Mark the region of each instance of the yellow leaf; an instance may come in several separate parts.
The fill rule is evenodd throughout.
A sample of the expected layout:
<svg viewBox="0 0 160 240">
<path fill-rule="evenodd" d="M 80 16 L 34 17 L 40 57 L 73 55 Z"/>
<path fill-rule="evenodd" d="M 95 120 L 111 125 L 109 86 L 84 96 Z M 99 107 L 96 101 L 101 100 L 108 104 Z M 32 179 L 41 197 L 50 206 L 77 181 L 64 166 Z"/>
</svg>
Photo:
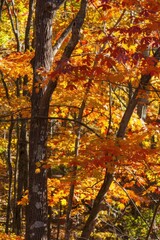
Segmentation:
<svg viewBox="0 0 160 240">
<path fill-rule="evenodd" d="M 86 198 L 84 197 L 86 196 L 82 193 L 80 197 L 82 199 Z"/>
<path fill-rule="evenodd" d="M 83 50 L 81 49 L 77 49 L 76 52 L 78 54 L 82 54 L 83 52 Z"/>
<path fill-rule="evenodd" d="M 121 203 L 117 206 L 121 209 L 119 210 L 123 210 L 125 207 L 126 206 L 122 203 Z"/>
<path fill-rule="evenodd" d="M 41 169 L 40 171 L 40 168 L 37 168 L 35 171 L 36 174 L 40 173 Z"/>
<path fill-rule="evenodd" d="M 68 205 L 67 204 L 67 203 L 66 199 L 62 199 L 61 201 L 61 205 L 64 206 Z"/>
</svg>

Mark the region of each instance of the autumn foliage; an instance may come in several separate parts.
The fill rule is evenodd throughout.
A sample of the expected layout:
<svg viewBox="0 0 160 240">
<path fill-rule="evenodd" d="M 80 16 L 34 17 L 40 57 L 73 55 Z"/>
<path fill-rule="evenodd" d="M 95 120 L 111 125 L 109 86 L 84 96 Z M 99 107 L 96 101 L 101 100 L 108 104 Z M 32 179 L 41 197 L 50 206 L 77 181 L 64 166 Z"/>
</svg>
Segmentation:
<svg viewBox="0 0 160 240">
<path fill-rule="evenodd" d="M 2 214 L 0 229 L 0 238 L 9 240 L 13 239 L 20 240 L 25 236 L 26 213 L 30 197 L 30 165 L 29 145 L 33 123 L 43 125 L 43 121 L 47 122 L 47 139 L 44 144 L 46 151 L 44 159 L 40 159 L 34 163 L 34 179 L 38 179 L 43 172 L 47 172 L 48 212 L 49 232 L 48 239 L 83 239 L 86 235 L 88 239 L 159 239 L 160 235 L 159 199 L 160 189 L 160 94 L 160 0 L 119 0 L 88 0 L 84 21 L 80 29 L 79 39 L 70 56 L 66 49 L 74 37 L 73 30 L 75 26 L 73 19 L 77 17 L 82 1 L 66 1 L 58 8 L 52 22 L 52 42 L 53 56 L 50 69 L 44 66 L 35 67 L 36 45 L 35 34 L 36 24 L 34 20 L 36 15 L 35 11 L 36 7 L 32 0 L 26 1 L 13 0 L 1 2 L 0 49 L 0 144 L 0 210 Z M 49 101 L 48 115 L 43 115 L 45 110 L 33 115 L 34 111 L 33 98 L 37 97 L 40 109 L 43 97 L 51 85 L 55 85 Z M 85 233 L 87 226 L 93 226 L 91 232 Z M 108 186 L 102 195 L 103 186 Z M 98 213 L 93 217 L 94 208 Z M 16 213 L 19 217 L 16 224 Z M 92 219 L 92 224 L 86 219 Z M 5 235 L 13 232 L 13 235 Z"/>
</svg>

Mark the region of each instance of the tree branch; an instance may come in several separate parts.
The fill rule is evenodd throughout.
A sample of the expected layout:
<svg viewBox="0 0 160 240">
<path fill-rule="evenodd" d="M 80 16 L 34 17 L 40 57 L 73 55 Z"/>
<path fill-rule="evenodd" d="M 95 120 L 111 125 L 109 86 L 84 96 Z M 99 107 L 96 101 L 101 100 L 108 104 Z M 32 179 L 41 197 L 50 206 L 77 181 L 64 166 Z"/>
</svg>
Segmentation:
<svg viewBox="0 0 160 240">
<path fill-rule="evenodd" d="M 126 189 L 119 183 L 114 179 L 114 182 L 124 191 L 128 198 L 132 203 L 137 212 L 142 219 L 149 228 L 149 225 L 146 221 L 137 207 L 134 201 L 129 195 Z"/>
<path fill-rule="evenodd" d="M 160 204 L 160 198 L 158 202 L 157 202 L 155 210 L 153 216 L 150 227 L 149 228 L 146 239 L 144 240 L 148 240 L 151 233 L 152 231 L 158 240 L 159 239 L 155 232 L 153 231 L 153 227 L 156 216 L 157 215 Z"/>
<path fill-rule="evenodd" d="M 112 172 L 108 171 L 107 167 L 103 183 L 96 198 L 92 209 L 89 217 L 86 222 L 84 227 L 80 238 L 78 239 L 80 240 L 84 239 L 88 239 L 93 229 L 98 212 L 99 214 L 100 209 L 100 205 L 104 198 L 106 193 L 108 190 L 113 180 L 114 176 L 114 168 L 116 165 L 116 163 L 112 163 L 114 164 Z M 137 99 L 139 93 L 141 89 L 145 90 L 147 85 L 148 85 L 150 78 L 151 80 L 151 75 L 149 74 L 147 75 L 142 75 L 138 88 L 136 89 L 134 94 L 129 103 L 122 119 L 120 125 L 119 129 L 116 136 L 118 137 L 116 138 L 123 138 L 125 134 L 125 131 L 126 129 L 135 107 L 138 101 L 138 97 Z M 159 62 L 160 58 L 160 49 L 159 47 L 154 55 L 156 61 L 155 62 L 155 66 L 157 63 L 157 59 Z"/>
<path fill-rule="evenodd" d="M 72 29 L 73 24 L 74 20 L 72 20 L 72 21 L 69 25 L 63 32 L 59 38 L 56 42 L 53 47 L 53 58 L 54 58 L 61 46 L 65 39 L 71 31 Z"/>
<path fill-rule="evenodd" d="M 25 42 L 24 40 L 25 44 L 25 51 L 28 50 L 30 45 L 29 46 L 30 31 L 32 19 L 33 11 L 34 4 L 34 0 L 30 0 L 29 3 L 29 13 L 28 15 L 26 28 L 25 33 Z"/>
<path fill-rule="evenodd" d="M 135 91 L 132 98 L 130 100 L 127 107 L 122 119 L 119 129 L 117 133 L 117 137 L 119 138 L 123 138 L 125 134 L 126 129 L 133 112 L 139 100 L 139 95 L 141 90 L 146 90 L 146 88 L 151 78 L 151 74 L 146 74 L 148 75 L 142 75 L 138 88 Z M 155 53 L 154 55 L 155 59 L 155 65 L 156 67 L 157 63 L 160 59 L 160 46 Z"/>
<path fill-rule="evenodd" d="M 93 133 L 99 138 L 102 138 L 99 134 L 95 132 L 95 130 L 90 127 L 86 124 L 81 121 L 74 119 L 69 118 L 55 117 L 49 117 L 37 116 L 39 117 L 35 117 L 35 119 L 49 119 L 47 120 L 52 119 L 66 121 L 74 122 L 78 124 L 83 126 Z M 13 119 L 12 122 L 21 121 L 31 120 L 33 118 L 16 118 L 18 119 Z M 4 122 L 8 123 L 6 122 L 11 122 L 11 120 L 0 119 L 0 122 Z"/>
<path fill-rule="evenodd" d="M 76 46 L 79 40 L 79 36 L 80 30 L 83 24 L 86 12 L 87 2 L 87 0 L 82 0 L 81 3 L 79 11 L 76 16 L 72 25 L 72 34 L 70 39 L 64 51 L 60 61 L 55 70 L 55 72 L 57 72 L 61 71 L 66 63 L 70 57 Z M 52 94 L 56 88 L 59 76 L 56 76 L 54 80 L 55 81 L 50 80 L 47 87 L 41 100 L 40 108 L 41 110 L 40 115 L 42 115 L 46 108 L 46 103 L 50 101 Z"/>
<path fill-rule="evenodd" d="M 17 43 L 17 51 L 20 51 L 21 50 L 19 37 L 19 33 L 18 20 L 17 15 L 15 11 L 14 4 L 13 0 L 11 0 L 11 3 L 13 10 L 14 19 L 13 19 L 11 11 L 10 5 L 7 0 L 5 0 L 5 3 L 7 7 L 8 13 L 10 20 L 13 32 L 14 35 Z"/>
</svg>

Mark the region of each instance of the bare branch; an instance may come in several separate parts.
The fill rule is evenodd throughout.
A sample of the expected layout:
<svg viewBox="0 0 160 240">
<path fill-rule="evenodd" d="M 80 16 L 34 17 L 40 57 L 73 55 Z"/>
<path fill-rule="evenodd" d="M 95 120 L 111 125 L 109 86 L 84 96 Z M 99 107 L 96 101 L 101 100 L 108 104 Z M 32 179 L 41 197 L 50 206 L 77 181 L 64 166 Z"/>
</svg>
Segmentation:
<svg viewBox="0 0 160 240">
<path fill-rule="evenodd" d="M 17 51 L 20 51 L 21 50 L 19 36 L 19 31 L 18 20 L 17 15 L 15 9 L 13 0 L 11 0 L 11 3 L 7 2 L 9 1 L 5 0 L 6 8 L 7 6 L 8 13 L 10 20 L 12 28 L 13 33 L 15 37 L 17 44 Z M 12 5 L 12 12 L 11 11 L 10 3 Z M 14 19 L 13 17 L 14 15 Z M 12 13 L 13 12 L 13 15 Z"/>
<path fill-rule="evenodd" d="M 156 216 L 157 215 L 160 204 L 160 200 L 159 200 L 156 205 L 153 216 L 150 227 L 149 228 L 146 239 L 144 240 L 148 240 L 151 233 L 152 231 L 153 233 L 157 239 L 159 239 L 155 232 L 154 231 L 153 227 Z"/>
<path fill-rule="evenodd" d="M 34 4 L 34 0 L 30 0 L 29 3 L 29 11 L 28 15 L 26 28 L 25 33 L 25 42 L 24 40 L 25 44 L 25 51 L 29 49 L 30 45 L 29 46 L 30 31 L 32 19 Z"/>
<path fill-rule="evenodd" d="M 46 117 L 40 116 L 35 118 L 36 120 L 36 118 L 40 119 L 44 119 L 53 120 L 51 119 L 66 121 L 74 122 L 85 127 L 86 128 L 91 132 L 95 134 L 98 138 L 102 138 L 99 134 L 95 132 L 95 130 L 90 127 L 86 124 L 81 121 L 79 121 L 75 119 L 68 118 L 58 117 Z M 32 119 L 33 118 L 19 118 L 11 120 L 14 122 L 20 121 L 24 121 L 28 120 L 28 121 Z M 4 122 L 2 123 L 7 122 L 5 123 L 10 122 L 12 121 L 10 120 L 4 119 L 0 119 L 0 122 Z"/>
<path fill-rule="evenodd" d="M 149 228 L 149 225 L 146 221 L 137 207 L 134 201 L 130 196 L 125 188 L 119 183 L 114 179 L 114 182 L 120 187 L 122 187 L 120 188 L 124 191 L 128 198 L 132 203 L 137 212 L 141 218 Z"/>
</svg>

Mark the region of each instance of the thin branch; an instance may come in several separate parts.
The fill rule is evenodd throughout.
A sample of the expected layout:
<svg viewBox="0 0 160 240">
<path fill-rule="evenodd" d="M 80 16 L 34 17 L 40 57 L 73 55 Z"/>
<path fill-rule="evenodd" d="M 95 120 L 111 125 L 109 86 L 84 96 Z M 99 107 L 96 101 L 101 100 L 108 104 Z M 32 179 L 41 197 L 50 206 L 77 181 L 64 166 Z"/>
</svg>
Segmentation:
<svg viewBox="0 0 160 240">
<path fill-rule="evenodd" d="M 112 89 L 110 82 L 109 84 L 109 114 L 108 125 L 107 134 L 106 135 L 108 136 L 110 132 L 112 121 L 112 95 L 111 97 Z"/>
<path fill-rule="evenodd" d="M 71 56 L 75 48 L 78 43 L 80 36 L 80 29 L 81 29 L 85 18 L 87 5 L 87 0 L 82 0 L 81 3 L 79 11 L 76 16 L 73 23 L 72 28 L 72 32 L 71 37 L 63 53 L 60 61 L 55 70 L 55 72 L 59 72 L 59 71 L 63 70 L 65 65 Z M 50 80 L 42 98 L 40 106 L 40 109 L 42 110 L 42 114 L 46 107 L 46 103 L 49 102 L 50 102 L 51 97 L 57 85 L 58 79 L 59 79 L 59 75 L 55 77 L 54 81 L 52 80 Z"/>
<path fill-rule="evenodd" d="M 65 39 L 71 31 L 72 29 L 73 24 L 75 19 L 73 19 L 71 23 L 69 25 L 63 32 L 59 38 L 54 45 L 52 51 L 53 49 L 53 58 L 54 58 L 61 46 Z"/>
<path fill-rule="evenodd" d="M 7 0 L 5 0 L 6 8 L 7 6 L 8 13 L 10 20 L 12 28 L 13 33 L 15 37 L 17 45 L 17 51 L 20 51 L 20 46 L 19 33 L 18 20 L 17 15 L 15 11 L 14 4 L 13 0 L 11 0 L 11 4 L 10 2 L 9 4 Z M 10 4 L 12 5 L 13 14 L 12 15 Z M 14 20 L 13 18 L 14 15 Z"/>
<path fill-rule="evenodd" d="M 126 10 L 125 8 L 122 12 L 122 13 L 119 18 L 115 24 L 112 29 L 116 28 L 120 23 L 126 11 Z M 112 31 L 113 33 L 113 30 Z"/>
<path fill-rule="evenodd" d="M 123 138 L 125 134 L 126 129 L 128 125 L 128 123 L 137 104 L 139 100 L 140 99 L 138 95 L 139 95 L 141 90 L 146 91 L 147 91 L 146 87 L 147 87 L 152 76 L 150 75 L 152 74 L 148 74 L 146 75 L 142 75 L 140 80 L 138 88 L 135 91 L 132 98 L 130 100 L 127 107 L 125 112 L 122 118 L 119 129 L 117 133 L 117 137 L 119 138 Z M 156 66 L 158 62 L 160 59 L 160 46 L 155 53 L 154 55 L 155 61 L 154 65 Z"/>
<path fill-rule="evenodd" d="M 155 208 L 153 216 L 150 227 L 149 228 L 146 239 L 144 240 L 148 240 L 151 233 L 152 231 L 153 233 L 157 239 L 159 239 L 155 232 L 154 233 L 154 229 L 153 228 L 155 219 L 158 212 L 158 211 L 160 204 L 160 198 L 156 205 L 156 208 Z"/>
<path fill-rule="evenodd" d="M 63 61 L 67 59 L 67 61 L 70 57 L 78 42 L 80 38 L 80 30 L 83 24 L 85 17 L 86 14 L 87 0 L 82 0 L 81 3 L 81 5 L 79 11 L 76 16 L 76 17 L 73 22 L 72 27 L 72 34 L 70 39 L 63 53 L 61 61 Z"/>
<path fill-rule="evenodd" d="M 10 218 L 11 212 L 11 206 L 12 190 L 12 178 L 13 174 L 11 158 L 11 153 L 12 137 L 13 129 L 14 125 L 13 116 L 11 116 L 10 124 L 9 129 L 8 138 L 7 155 L 7 159 L 8 175 L 9 178 L 8 189 L 9 187 L 8 192 L 7 206 L 6 217 L 6 222 L 5 231 L 8 235 L 9 229 Z"/>
<path fill-rule="evenodd" d="M 16 115 L 14 114 L 20 113 L 24 111 L 29 111 L 30 112 L 31 107 L 24 107 L 26 108 L 22 108 L 16 111 L 10 112 L 9 114 L 1 115 L 0 114 L 0 119 L 5 118 L 7 118 L 11 116 L 12 115 Z M 70 108 L 79 109 L 79 107 L 77 106 L 70 105 L 64 104 L 62 105 L 56 104 L 52 105 L 50 105 L 50 109 L 56 107 L 61 108 L 62 107 L 66 107 Z M 84 117 L 86 117 L 85 115 Z"/>
<path fill-rule="evenodd" d="M 52 119 L 66 121 L 74 122 L 78 124 L 83 126 L 93 133 L 99 138 L 102 138 L 99 134 L 94 131 L 94 129 L 93 129 L 84 123 L 78 120 L 69 118 L 55 117 L 47 117 L 39 116 L 41 117 L 37 117 L 33 119 Z M 10 120 L 0 119 L 0 122 L 6 123 L 9 122 L 13 121 L 11 122 L 21 121 L 25 121 L 29 120 L 28 121 L 32 119 L 33 118 L 18 118 L 16 119 Z"/>
<path fill-rule="evenodd" d="M 155 88 L 152 84 L 150 84 L 153 89 L 154 90 L 150 90 L 148 91 L 152 91 L 156 93 L 158 97 L 159 99 L 160 97 L 159 91 L 160 93 L 160 91 Z"/>
<path fill-rule="evenodd" d="M 146 221 L 137 207 L 134 201 L 129 195 L 126 189 L 119 183 L 114 179 L 114 182 L 124 191 L 128 198 L 132 203 L 137 212 L 142 219 L 149 228 L 149 225 Z"/>
<path fill-rule="evenodd" d="M 29 11 L 28 15 L 26 28 L 25 33 L 25 41 L 24 39 L 25 45 L 25 51 L 29 49 L 30 46 L 29 41 L 30 35 L 30 31 L 32 19 L 34 4 L 34 0 L 30 0 L 29 3 Z"/>
<path fill-rule="evenodd" d="M 117 94 L 113 88 L 113 90 L 114 94 L 117 98 L 119 101 L 123 106 L 124 107 L 126 108 L 126 104 L 120 99 L 120 95 Z"/>
<path fill-rule="evenodd" d="M 73 202 L 74 192 L 75 188 L 75 184 L 74 184 L 77 173 L 77 167 L 76 165 L 72 167 L 72 178 L 70 186 L 70 190 L 68 198 L 68 205 L 66 213 L 66 223 L 65 236 L 65 240 L 69 240 L 70 238 L 70 220 L 72 208 Z M 79 149 L 81 134 L 81 124 L 83 118 L 83 114 L 86 104 L 86 96 L 84 96 L 84 98 L 81 104 L 81 106 L 79 110 L 78 118 L 77 119 L 80 123 L 79 123 L 74 126 L 78 128 L 75 131 L 76 135 L 74 151 L 75 153 L 75 157 L 78 157 L 79 153 Z"/>
<path fill-rule="evenodd" d="M 1 76 L 1 80 L 5 91 L 7 100 L 9 101 L 9 94 L 6 82 L 4 80 L 4 76 L 2 71 L 0 71 Z"/>
<path fill-rule="evenodd" d="M 146 221 L 137 207 L 135 203 L 131 197 L 129 195 L 126 189 L 114 179 L 114 181 L 117 185 L 121 187 L 121 189 L 125 192 L 127 196 L 130 200 L 134 206 L 136 210 L 139 215 L 149 228 L 148 233 L 146 239 L 147 240 L 148 240 L 150 235 L 153 230 L 153 227 L 154 221 L 156 217 L 158 210 L 158 209 L 160 205 L 160 200 L 158 201 L 156 206 L 152 220 L 150 227 L 147 221 L 146 223 Z M 155 232 L 153 232 L 156 238 L 159 239 Z"/>
<path fill-rule="evenodd" d="M 0 3 L 0 21 L 2 21 L 1 16 L 2 18 L 2 11 L 4 3 L 4 0 L 1 0 Z"/>
<path fill-rule="evenodd" d="M 126 11 L 126 9 L 124 9 L 118 20 L 116 22 L 112 28 L 112 29 L 109 34 L 108 33 L 107 39 L 111 36 L 115 28 L 118 26 L 122 19 Z M 103 49 L 104 51 L 106 44 L 106 43 L 105 41 L 103 45 L 100 49 L 100 51 L 101 53 Z"/>
</svg>

